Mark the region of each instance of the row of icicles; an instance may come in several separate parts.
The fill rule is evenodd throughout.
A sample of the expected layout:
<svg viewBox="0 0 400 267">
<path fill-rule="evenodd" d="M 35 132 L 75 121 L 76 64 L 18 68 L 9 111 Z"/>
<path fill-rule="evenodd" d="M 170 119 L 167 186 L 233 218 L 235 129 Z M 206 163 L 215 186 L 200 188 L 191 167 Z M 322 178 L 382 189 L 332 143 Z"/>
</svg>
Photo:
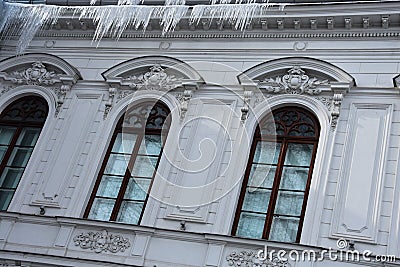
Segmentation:
<svg viewBox="0 0 400 267">
<path fill-rule="evenodd" d="M 97 0 L 91 0 L 91 6 L 72 6 L 38 5 L 25 4 L 6 2 L 0 0 L 0 13 L 3 13 L 1 18 L 0 25 L 1 39 L 6 39 L 15 36 L 19 36 L 16 51 L 17 54 L 22 54 L 26 49 L 31 41 L 39 30 L 55 26 L 60 17 L 68 17 L 72 19 L 89 19 L 93 20 L 95 27 L 93 41 L 99 44 L 103 37 L 107 35 L 118 40 L 122 35 L 125 30 L 129 27 L 136 30 L 142 27 L 144 32 L 151 19 L 159 19 L 163 36 L 167 33 L 172 32 L 182 18 L 189 18 L 189 23 L 193 24 L 198 24 L 204 18 L 209 19 L 210 24 L 213 18 L 225 21 L 234 26 L 235 29 L 243 31 L 250 22 L 256 17 L 266 16 L 266 12 L 273 6 L 277 6 L 282 11 L 285 4 L 269 4 L 268 0 L 264 3 L 255 3 L 255 0 L 211 0 L 210 5 L 195 5 L 191 7 L 185 4 L 185 0 L 165 0 L 165 5 L 156 6 L 154 5 L 145 5 L 139 0 L 118 0 L 118 5 L 104 6 L 93 6 Z"/>
</svg>

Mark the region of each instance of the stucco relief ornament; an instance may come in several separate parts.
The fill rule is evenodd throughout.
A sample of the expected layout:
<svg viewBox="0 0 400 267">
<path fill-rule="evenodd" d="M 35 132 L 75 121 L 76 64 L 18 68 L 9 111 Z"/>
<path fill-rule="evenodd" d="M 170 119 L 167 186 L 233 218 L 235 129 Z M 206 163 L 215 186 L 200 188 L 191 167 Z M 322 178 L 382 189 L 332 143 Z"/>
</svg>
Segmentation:
<svg viewBox="0 0 400 267">
<path fill-rule="evenodd" d="M 104 251 L 108 251 L 114 253 L 120 252 L 124 252 L 128 248 L 131 246 L 129 240 L 120 235 L 116 235 L 108 233 L 105 229 L 101 232 L 94 232 L 82 233 L 74 237 L 73 239 L 75 246 L 79 246 L 83 249 L 88 249 L 92 250 L 97 253 L 100 253 Z"/>
<path fill-rule="evenodd" d="M 48 71 L 42 62 L 38 61 L 40 62 L 33 62 L 32 67 L 22 71 L 16 71 L 11 74 L 11 81 L 14 83 L 18 84 L 37 85 L 52 85 L 58 82 L 59 80 L 56 74 L 52 71 Z"/>
<path fill-rule="evenodd" d="M 286 261 L 280 260 L 276 257 L 272 259 L 259 259 L 256 251 L 242 251 L 240 252 L 231 252 L 226 258 L 227 261 L 229 266 L 240 267 L 290 267 L 290 264 Z"/>
<path fill-rule="evenodd" d="M 169 91 L 177 87 L 181 84 L 181 79 L 176 78 L 174 75 L 168 75 L 165 71 L 159 64 L 155 64 L 154 66 L 150 67 L 150 71 L 144 74 L 137 76 L 132 76 L 127 78 L 130 87 L 134 89 L 141 90 L 152 90 Z"/>
<path fill-rule="evenodd" d="M 295 66 L 289 70 L 287 74 L 283 76 L 279 76 L 275 78 L 270 78 L 263 81 L 259 84 L 268 92 L 277 94 L 281 93 L 292 94 L 302 94 L 317 95 L 321 93 L 321 91 L 317 86 L 324 85 L 328 85 L 330 81 L 326 80 L 320 80 L 314 77 L 310 78 L 299 66 Z"/>
</svg>

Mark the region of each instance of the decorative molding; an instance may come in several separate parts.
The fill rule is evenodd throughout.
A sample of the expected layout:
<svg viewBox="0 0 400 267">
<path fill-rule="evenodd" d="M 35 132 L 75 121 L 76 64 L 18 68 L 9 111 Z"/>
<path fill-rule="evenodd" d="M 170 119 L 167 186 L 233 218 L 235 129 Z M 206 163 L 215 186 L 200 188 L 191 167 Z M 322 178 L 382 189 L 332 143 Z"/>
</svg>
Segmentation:
<svg viewBox="0 0 400 267">
<path fill-rule="evenodd" d="M 271 38 L 280 39 L 285 39 L 289 38 L 294 39 L 315 39 L 358 38 L 370 38 L 374 39 L 379 38 L 391 38 L 400 36 L 400 32 L 390 31 L 372 31 L 364 32 L 361 30 L 357 32 L 352 30 L 348 32 L 315 32 L 315 30 L 309 33 L 305 32 L 287 32 L 273 33 L 257 32 L 257 29 L 249 32 L 225 31 L 211 31 L 203 33 L 186 31 L 182 32 L 179 31 L 167 34 L 169 38 L 188 38 L 211 39 L 219 38 L 224 39 L 246 39 L 250 38 L 261 39 Z M 92 39 L 93 35 L 92 33 L 82 32 L 76 32 L 66 31 L 56 32 L 40 32 L 36 35 L 40 37 L 59 38 Z M 121 39 L 125 38 L 146 39 L 159 39 L 164 37 L 161 32 L 156 31 L 152 32 L 129 32 L 123 33 Z M 107 36 L 106 34 L 105 38 L 110 38 L 113 36 Z"/>
<path fill-rule="evenodd" d="M 333 204 L 333 215 L 331 221 L 330 236 L 336 238 L 343 238 L 375 244 L 379 243 L 379 218 L 382 208 L 380 204 L 383 198 L 384 190 L 383 191 L 386 169 L 385 164 L 389 147 L 390 127 L 392 122 L 393 110 L 395 102 L 389 103 L 377 103 L 372 99 L 359 103 L 353 103 L 350 105 L 349 116 L 347 121 L 346 138 L 343 145 L 344 149 L 341 161 L 336 163 L 334 167 L 339 169 L 337 193 L 336 198 L 342 200 Z M 363 188 L 363 195 L 350 194 L 360 188 Z M 357 209 L 357 213 L 353 212 Z"/>
<path fill-rule="evenodd" d="M 320 80 L 314 77 L 310 78 L 306 73 L 300 66 L 294 66 L 288 71 L 286 75 L 282 76 L 278 76 L 275 78 L 269 78 L 259 83 L 259 87 L 266 90 L 267 92 L 277 94 L 283 93 L 290 94 L 300 94 L 317 95 L 321 93 L 321 90 L 317 87 L 324 85 L 329 85 L 329 80 Z"/>
<path fill-rule="evenodd" d="M 226 261 L 227 261 L 229 266 L 240 267 L 273 267 L 271 266 L 280 267 L 290 267 L 290 264 L 286 261 L 279 260 L 278 258 L 268 259 L 259 259 L 256 251 L 242 251 L 240 252 L 232 252 L 226 257 Z"/>
<path fill-rule="evenodd" d="M 114 253 L 120 252 L 124 252 L 128 248 L 131 246 L 129 239 L 124 237 L 120 235 L 115 235 L 107 232 L 107 230 L 103 230 L 102 232 L 91 232 L 83 233 L 76 235 L 73 239 L 75 246 L 78 246 L 83 249 L 88 249 L 92 250 L 97 253 L 100 253 L 104 251 L 108 251 Z"/>
<path fill-rule="evenodd" d="M 179 87 L 182 83 L 182 78 L 177 78 L 173 75 L 167 74 L 160 64 L 154 64 L 150 69 L 150 71 L 145 73 L 138 76 L 131 76 L 126 79 L 130 88 L 138 90 L 157 90 L 166 92 L 172 90 L 177 87 Z"/>
</svg>

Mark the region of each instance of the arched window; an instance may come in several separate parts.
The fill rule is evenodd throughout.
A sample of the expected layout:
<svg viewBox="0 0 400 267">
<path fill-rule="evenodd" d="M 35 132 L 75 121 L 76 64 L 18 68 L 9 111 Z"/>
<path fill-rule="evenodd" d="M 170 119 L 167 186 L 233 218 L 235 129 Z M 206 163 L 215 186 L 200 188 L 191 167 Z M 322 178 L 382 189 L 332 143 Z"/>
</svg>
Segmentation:
<svg viewBox="0 0 400 267">
<path fill-rule="evenodd" d="M 275 241 L 288 242 L 299 242 L 306 206 L 319 135 L 319 125 L 316 118 L 307 110 L 297 107 L 284 107 L 276 110 L 270 115 L 263 119 L 256 131 L 244 179 L 237 211 L 232 231 L 233 235 L 252 238 L 261 238 Z"/>
<path fill-rule="evenodd" d="M 46 101 L 40 97 L 34 96 L 26 96 L 15 101 L 5 108 L 0 115 L 0 158 L 1 162 L 0 169 L 0 210 L 7 210 L 10 203 L 37 141 L 48 114 L 48 106 Z"/>
<path fill-rule="evenodd" d="M 83 217 L 99 220 L 106 220 L 122 222 L 133 224 L 140 224 L 143 213 L 162 152 L 163 145 L 170 124 L 169 115 L 170 111 L 165 105 L 160 102 L 154 103 L 147 102 L 130 108 L 119 121 L 113 135 L 87 208 Z"/>
</svg>

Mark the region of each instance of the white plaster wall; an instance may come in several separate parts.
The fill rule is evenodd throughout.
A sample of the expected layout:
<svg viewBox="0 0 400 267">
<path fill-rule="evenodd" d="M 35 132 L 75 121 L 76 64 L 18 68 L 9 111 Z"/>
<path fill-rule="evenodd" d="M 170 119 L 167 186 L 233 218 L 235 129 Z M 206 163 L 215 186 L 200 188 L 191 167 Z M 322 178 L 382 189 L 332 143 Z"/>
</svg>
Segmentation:
<svg viewBox="0 0 400 267">
<path fill-rule="evenodd" d="M 241 90 L 236 76 L 247 69 L 269 60 L 287 57 L 303 56 L 325 61 L 341 68 L 355 78 L 356 86 L 344 98 L 336 131 L 332 135 L 326 147 L 333 145 L 332 152 L 328 148 L 321 165 L 328 168 L 320 172 L 327 177 L 312 177 L 322 181 L 319 187 L 324 192 L 318 201 L 324 206 L 315 212 L 321 216 L 314 219 L 321 224 L 314 228 L 316 238 L 308 239 L 307 244 L 325 247 L 334 246 L 338 237 L 335 233 L 334 217 L 338 212 L 338 193 L 340 172 L 344 169 L 342 160 L 345 156 L 345 141 L 348 136 L 349 120 L 352 104 L 363 103 L 390 105 L 390 116 L 383 160 L 383 172 L 376 195 L 377 220 L 373 222 L 376 238 L 368 242 L 356 240 L 356 249 L 368 249 L 378 254 L 394 253 L 399 257 L 399 209 L 400 187 L 397 181 L 400 138 L 400 113 L 398 92 L 393 86 L 392 78 L 400 73 L 400 43 L 396 40 L 380 40 L 350 41 L 342 40 L 306 41 L 306 51 L 294 51 L 294 41 L 239 40 L 234 43 L 230 40 L 167 40 L 171 43 L 169 50 L 160 50 L 160 43 L 166 40 L 123 40 L 119 42 L 105 41 L 96 49 L 88 40 L 71 40 L 57 39 L 54 47 L 50 49 L 43 48 L 44 39 L 36 38 L 27 52 L 49 53 L 62 58 L 78 69 L 84 79 L 78 82 L 68 94 L 59 116 L 55 118 L 50 114 L 44 130 L 46 140 L 40 140 L 33 155 L 36 165 L 27 167 L 9 211 L 30 214 L 38 214 L 38 206 L 34 200 L 42 193 L 57 194 L 57 205 L 47 207 L 46 215 L 80 218 L 86 206 L 115 122 L 110 119 L 103 120 L 105 103 L 108 99 L 108 87 L 100 73 L 124 61 L 147 55 L 169 56 L 186 62 L 199 72 L 208 85 L 203 85 L 193 96 L 200 98 L 204 97 L 230 102 L 236 114 L 229 114 L 226 118 L 228 131 L 235 146 L 240 130 L 240 117 L 241 97 L 211 84 L 230 86 L 237 92 Z M 187 230 L 191 232 L 230 235 L 240 187 L 240 182 L 226 196 L 201 207 L 196 216 L 183 215 L 167 205 L 155 200 L 149 201 L 143 220 L 144 225 L 152 227 L 179 230 L 181 220 L 187 221 Z M 51 240 L 43 239 L 44 244 L 26 244 L 21 239 L 19 228 L 15 228 L 4 241 L 10 250 L 17 250 L 19 245 L 36 246 L 31 252 L 47 253 Z M 196 138 L 209 137 L 207 131 L 186 129 L 180 140 L 182 149 L 190 152 L 193 148 L 189 142 Z M 156 252 L 168 246 L 166 241 L 152 242 L 147 260 L 160 266 L 168 266 L 156 261 L 161 257 Z M 192 251 L 200 251 L 195 257 L 203 257 L 207 252 L 207 247 L 202 240 L 200 246 L 190 241 L 176 244 L 176 248 L 185 248 L 193 245 Z M 240 169 L 247 163 L 248 151 L 242 151 L 232 155 L 231 161 Z M 171 179 L 182 179 L 183 175 L 166 163 L 159 168 Z M 204 115 L 207 110 L 200 109 L 197 103 L 192 102 L 185 119 Z M 13 55 L 13 42 L 8 42 L 2 48 L 1 58 L 6 58 Z M 229 158 L 221 154 L 215 165 L 222 166 L 229 163 Z M 173 188 L 166 188 L 164 194 L 165 202 L 173 196 Z M 176 136 L 181 129 L 179 124 L 168 133 Z M 217 184 L 213 189 L 213 193 L 223 189 L 223 185 Z M 190 266 L 204 266 L 188 262 L 182 259 L 181 263 Z M 11 96 L 11 91 L 1 96 L 2 100 Z M 219 172 L 216 166 L 209 175 Z M 178 149 L 173 144 L 168 149 Z M 205 182 L 213 177 L 203 177 Z M 307 216 L 313 216 L 308 210 Z M 355 190 L 354 194 L 362 193 Z M 165 261 L 173 262 L 172 258 Z"/>
</svg>

